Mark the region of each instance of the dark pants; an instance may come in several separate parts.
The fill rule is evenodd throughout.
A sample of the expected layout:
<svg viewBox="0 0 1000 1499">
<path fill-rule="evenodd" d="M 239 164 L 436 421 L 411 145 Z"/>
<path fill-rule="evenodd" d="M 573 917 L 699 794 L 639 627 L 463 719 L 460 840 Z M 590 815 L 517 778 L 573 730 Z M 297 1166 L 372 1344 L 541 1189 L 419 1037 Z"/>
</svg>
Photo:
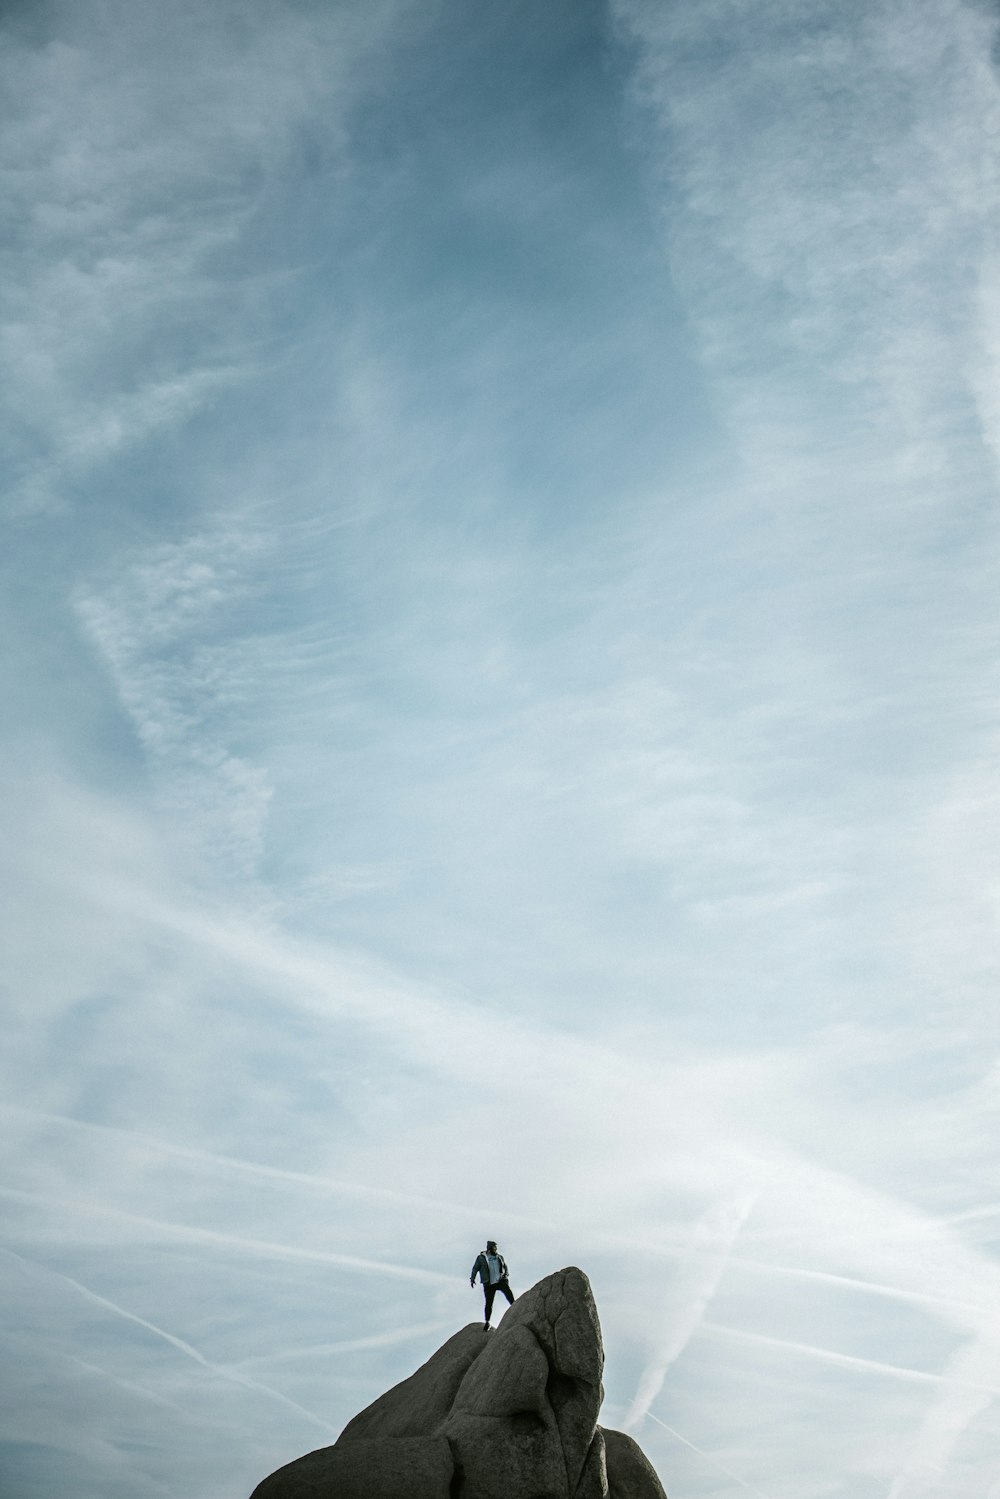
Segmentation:
<svg viewBox="0 0 1000 1499">
<path fill-rule="evenodd" d="M 507 1277 L 495 1284 L 484 1286 L 485 1305 L 484 1310 L 484 1319 L 487 1324 L 490 1320 L 495 1295 L 499 1292 L 506 1297 L 509 1304 L 513 1304 L 514 1297 L 509 1286 Z"/>
</svg>

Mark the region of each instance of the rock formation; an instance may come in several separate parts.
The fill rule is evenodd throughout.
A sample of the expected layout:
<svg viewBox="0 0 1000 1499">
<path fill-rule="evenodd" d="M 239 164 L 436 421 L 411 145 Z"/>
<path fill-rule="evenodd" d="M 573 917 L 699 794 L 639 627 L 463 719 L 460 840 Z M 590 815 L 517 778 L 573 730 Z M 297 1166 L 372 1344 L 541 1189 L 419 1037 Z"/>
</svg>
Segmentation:
<svg viewBox="0 0 1000 1499">
<path fill-rule="evenodd" d="M 457 1332 L 415 1373 L 350 1420 L 336 1443 L 289 1463 L 261 1482 L 250 1499 L 667 1499 L 655 1471 L 631 1437 L 598 1426 L 604 1356 L 597 1312 L 585 1274 L 571 1267 L 547 1277 L 514 1302 L 498 1329 L 485 1334 L 479 1322 Z"/>
</svg>

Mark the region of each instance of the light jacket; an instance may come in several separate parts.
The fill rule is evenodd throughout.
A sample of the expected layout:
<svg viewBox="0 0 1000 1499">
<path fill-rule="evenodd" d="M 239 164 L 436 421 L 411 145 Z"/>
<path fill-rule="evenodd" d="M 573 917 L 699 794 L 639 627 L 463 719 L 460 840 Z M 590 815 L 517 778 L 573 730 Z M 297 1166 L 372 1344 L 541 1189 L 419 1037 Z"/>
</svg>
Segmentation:
<svg viewBox="0 0 1000 1499">
<path fill-rule="evenodd" d="M 487 1255 L 485 1250 L 478 1255 L 471 1272 L 470 1280 L 473 1285 L 478 1274 L 484 1287 L 490 1284 L 497 1284 L 508 1279 L 508 1268 L 504 1257 L 498 1253 L 493 1256 L 497 1262 L 499 1270 L 499 1280 L 490 1282 Z"/>
</svg>

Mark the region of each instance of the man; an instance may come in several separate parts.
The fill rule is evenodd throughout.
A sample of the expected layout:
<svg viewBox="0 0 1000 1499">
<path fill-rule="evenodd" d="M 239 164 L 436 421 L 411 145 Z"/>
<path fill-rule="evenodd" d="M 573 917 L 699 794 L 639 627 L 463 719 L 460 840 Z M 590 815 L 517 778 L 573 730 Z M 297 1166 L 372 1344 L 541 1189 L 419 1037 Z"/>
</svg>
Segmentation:
<svg viewBox="0 0 1000 1499">
<path fill-rule="evenodd" d="M 496 1242 L 491 1240 L 487 1242 L 485 1250 L 478 1255 L 471 1272 L 470 1285 L 474 1287 L 477 1273 L 480 1277 L 485 1296 L 484 1323 L 484 1332 L 489 1331 L 491 1314 L 495 1296 L 498 1290 L 506 1297 L 508 1303 L 513 1304 L 514 1298 L 508 1282 L 508 1268 L 503 1256 L 499 1254 Z"/>
</svg>

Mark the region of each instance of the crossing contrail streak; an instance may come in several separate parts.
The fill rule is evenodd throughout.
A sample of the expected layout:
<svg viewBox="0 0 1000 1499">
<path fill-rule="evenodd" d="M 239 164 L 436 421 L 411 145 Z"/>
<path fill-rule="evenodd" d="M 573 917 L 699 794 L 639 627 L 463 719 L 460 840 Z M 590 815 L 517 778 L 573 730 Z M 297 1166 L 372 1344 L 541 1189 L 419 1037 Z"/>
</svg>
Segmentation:
<svg viewBox="0 0 1000 1499">
<path fill-rule="evenodd" d="M 231 1249 L 266 1258 L 328 1264 L 363 1273 L 380 1274 L 436 1286 L 454 1286 L 454 1277 L 420 1268 L 322 1250 L 304 1249 L 271 1241 L 254 1239 L 143 1216 L 91 1202 L 76 1203 L 71 1199 L 59 1200 L 48 1195 L 0 1187 L 0 1196 L 15 1200 L 39 1203 L 58 1209 L 63 1216 L 74 1208 L 86 1213 L 116 1220 L 184 1241 Z"/>
<path fill-rule="evenodd" d="M 142 1147 L 152 1153 L 169 1156 L 175 1159 L 248 1175 L 257 1178 L 366 1199 L 431 1207 L 473 1216 L 480 1215 L 482 1210 L 475 1205 L 461 1204 L 432 1197 L 279 1167 L 177 1144 L 138 1132 L 25 1107 L 0 1101 L 0 1109 L 6 1112 L 60 1126 L 70 1131 L 100 1136 Z"/>
<path fill-rule="evenodd" d="M 215 1376 L 266 1395 L 291 1409 L 329 1435 L 336 1436 L 338 1432 L 320 1417 L 279 1392 L 235 1371 L 213 1364 L 192 1345 L 98 1293 L 63 1272 L 54 1270 L 24 1257 L 5 1247 L 0 1252 L 30 1271 L 58 1281 L 71 1287 L 87 1301 L 153 1334 Z"/>
<path fill-rule="evenodd" d="M 646 1415 L 670 1434 L 735 1483 L 761 1499 L 768 1499 L 767 1495 L 735 1473 L 730 1469 L 664 1422 L 649 1410 Z"/>
<path fill-rule="evenodd" d="M 261 1365 L 268 1366 L 281 1363 L 298 1362 L 319 1357 L 327 1358 L 335 1354 L 392 1347 L 432 1333 L 440 1333 L 452 1328 L 453 1322 L 440 1320 L 416 1324 L 404 1328 L 360 1338 L 323 1343 L 250 1358 L 227 1366 L 231 1369 L 243 1369 Z"/>
<path fill-rule="evenodd" d="M 994 1396 L 1000 1396 L 1000 1387 L 979 1381 L 953 1377 L 838 1352 L 818 1346 L 742 1330 L 705 1320 L 701 1325 L 702 1332 L 802 1355 L 844 1367 L 919 1383 L 967 1388 Z"/>
<path fill-rule="evenodd" d="M 179 1405 L 152 1391 L 136 1381 L 123 1379 L 104 1368 L 69 1353 L 62 1353 L 65 1361 L 99 1378 L 124 1390 L 133 1397 L 137 1396 L 163 1407 L 172 1410 L 182 1417 L 184 1413 Z"/>
<path fill-rule="evenodd" d="M 734 1266 L 746 1271 L 779 1278 L 797 1279 L 840 1287 L 860 1294 L 876 1296 L 921 1305 L 976 1312 L 985 1315 L 985 1308 L 980 1304 L 956 1297 L 949 1297 L 833 1272 L 758 1260 L 734 1254 L 729 1262 Z"/>
<path fill-rule="evenodd" d="M 716 1203 L 693 1228 L 689 1252 L 675 1277 L 661 1315 L 661 1330 L 655 1341 L 655 1349 L 642 1374 L 631 1406 L 624 1420 L 623 1429 L 628 1432 L 638 1425 L 661 1391 L 669 1369 L 684 1350 L 694 1335 L 725 1273 L 741 1228 L 752 1210 L 755 1199 L 753 1194 L 745 1193 L 733 1199 Z"/>
</svg>

